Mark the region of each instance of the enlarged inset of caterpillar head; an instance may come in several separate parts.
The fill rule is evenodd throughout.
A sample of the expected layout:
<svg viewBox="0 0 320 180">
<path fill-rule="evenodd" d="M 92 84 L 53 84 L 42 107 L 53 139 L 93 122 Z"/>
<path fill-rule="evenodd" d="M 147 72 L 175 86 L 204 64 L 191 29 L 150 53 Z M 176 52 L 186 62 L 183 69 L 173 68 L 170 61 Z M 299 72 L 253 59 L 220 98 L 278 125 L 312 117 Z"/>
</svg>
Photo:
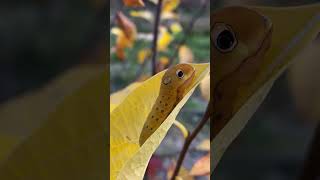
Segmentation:
<svg viewBox="0 0 320 180">
<path fill-rule="evenodd" d="M 264 56 L 269 48 L 270 46 L 272 34 L 272 24 L 270 20 L 261 14 L 249 8 L 236 6 L 219 9 L 211 14 L 211 33 L 210 31 L 211 46 L 210 50 L 212 67 L 211 65 L 211 95 L 213 98 L 213 104 L 214 114 L 212 118 L 213 122 L 211 125 L 211 138 L 214 138 L 217 134 L 228 122 L 234 113 L 238 110 L 239 106 L 243 103 L 238 100 L 240 95 L 244 99 L 250 96 L 251 92 L 254 87 L 255 78 L 264 66 Z"/>
</svg>

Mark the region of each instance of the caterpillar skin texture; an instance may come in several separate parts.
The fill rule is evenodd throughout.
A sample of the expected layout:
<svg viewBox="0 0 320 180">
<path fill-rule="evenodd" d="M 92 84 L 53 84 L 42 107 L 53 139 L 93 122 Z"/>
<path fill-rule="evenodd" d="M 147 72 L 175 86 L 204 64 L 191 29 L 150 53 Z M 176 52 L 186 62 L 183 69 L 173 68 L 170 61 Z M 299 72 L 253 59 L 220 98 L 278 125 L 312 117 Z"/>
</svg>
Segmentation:
<svg viewBox="0 0 320 180">
<path fill-rule="evenodd" d="M 211 75 L 211 94 L 213 98 L 213 116 L 211 119 L 211 139 L 213 139 L 222 129 L 228 122 L 234 113 L 236 112 L 240 105 L 236 103 L 237 97 L 247 98 L 254 87 L 253 83 L 254 83 L 258 74 L 262 70 L 265 65 L 264 56 L 269 48 L 270 46 L 272 34 L 272 24 L 269 19 L 255 11 L 244 7 L 233 6 L 231 7 L 223 8 L 212 13 L 210 18 L 211 20 L 211 26 L 210 33 L 211 45 L 210 49 L 212 66 Z"/>
<path fill-rule="evenodd" d="M 168 69 L 165 73 L 163 77 L 161 82 L 160 91 L 155 103 L 152 108 L 143 127 L 142 131 L 140 135 L 139 142 L 140 146 L 146 141 L 163 122 L 182 98 L 183 98 L 186 93 L 186 91 L 191 85 L 194 78 L 195 70 L 191 65 L 187 64 L 178 64 Z"/>
</svg>

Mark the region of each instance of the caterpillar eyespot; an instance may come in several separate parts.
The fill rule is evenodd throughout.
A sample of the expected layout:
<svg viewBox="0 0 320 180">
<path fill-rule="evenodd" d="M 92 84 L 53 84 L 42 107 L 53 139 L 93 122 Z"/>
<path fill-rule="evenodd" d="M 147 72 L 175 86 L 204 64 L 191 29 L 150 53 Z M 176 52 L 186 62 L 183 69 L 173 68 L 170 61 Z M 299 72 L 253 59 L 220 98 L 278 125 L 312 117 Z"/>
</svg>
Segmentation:
<svg viewBox="0 0 320 180">
<path fill-rule="evenodd" d="M 184 74 L 182 70 L 178 69 L 176 72 L 177 77 L 181 79 L 184 77 Z"/>
<path fill-rule="evenodd" d="M 186 91 L 192 84 L 193 79 L 195 74 L 195 70 L 194 67 L 188 64 L 179 64 L 168 69 L 165 73 L 162 78 L 159 94 L 146 120 L 141 132 L 139 142 L 140 146 L 152 135 L 165 120 L 179 102 L 183 97 L 185 95 Z M 145 128 L 146 127 L 152 127 L 151 129 Z"/>
</svg>

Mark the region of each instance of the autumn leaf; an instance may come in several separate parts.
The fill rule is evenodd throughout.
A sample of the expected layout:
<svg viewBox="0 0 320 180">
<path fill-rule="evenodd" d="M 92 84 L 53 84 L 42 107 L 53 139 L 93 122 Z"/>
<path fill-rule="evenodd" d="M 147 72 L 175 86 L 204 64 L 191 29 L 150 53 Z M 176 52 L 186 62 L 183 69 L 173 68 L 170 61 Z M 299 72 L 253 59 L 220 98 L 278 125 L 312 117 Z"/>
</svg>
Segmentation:
<svg viewBox="0 0 320 180">
<path fill-rule="evenodd" d="M 134 89 L 112 110 L 111 114 L 110 135 L 111 179 L 142 179 L 149 160 L 173 123 L 178 113 L 187 100 L 191 95 L 196 87 L 209 71 L 209 64 L 190 64 L 195 67 L 196 72 L 194 81 L 191 89 L 183 99 L 178 104 L 161 125 L 146 141 L 141 147 L 139 144 L 139 136 L 149 111 L 151 110 L 152 104 L 154 104 L 160 89 L 160 82 L 164 72 L 163 71 L 150 78 Z"/>
<path fill-rule="evenodd" d="M 186 45 L 182 45 L 179 49 L 179 62 L 182 63 L 192 63 L 194 59 L 194 56 L 191 49 L 187 46 Z"/>
<path fill-rule="evenodd" d="M 180 24 L 181 23 L 175 22 L 170 25 L 170 30 L 174 33 L 172 34 L 177 34 L 181 32 L 183 28 L 182 27 Z"/>
<path fill-rule="evenodd" d="M 169 33 L 166 27 L 161 26 L 160 29 L 160 33 L 159 38 L 157 43 L 158 47 L 158 51 L 166 51 L 167 49 L 167 48 L 172 41 L 173 39 L 172 35 Z"/>
<path fill-rule="evenodd" d="M 178 129 L 179 129 L 182 134 L 184 138 L 187 138 L 189 134 L 189 131 L 188 130 L 180 121 L 176 120 L 175 119 L 174 124 Z"/>
<path fill-rule="evenodd" d="M 162 11 L 165 12 L 170 12 L 175 10 L 179 5 L 180 4 L 180 0 L 164 0 L 163 2 L 163 6 Z"/>
<path fill-rule="evenodd" d="M 149 58 L 151 54 L 151 50 L 146 48 L 139 50 L 137 55 L 137 59 L 139 64 L 143 64 L 145 61 L 145 60 Z"/>
<path fill-rule="evenodd" d="M 210 174 L 210 153 L 206 154 L 206 155 L 202 157 L 198 160 L 196 162 L 193 166 L 190 172 L 190 175 L 195 176 L 205 176 Z"/>
<path fill-rule="evenodd" d="M 141 10 L 139 11 L 130 11 L 130 14 L 132 17 L 136 17 L 144 19 L 150 22 L 153 22 L 154 17 L 152 13 L 148 10 Z"/>
<path fill-rule="evenodd" d="M 132 41 L 135 39 L 137 33 L 136 26 L 134 23 L 121 12 L 117 12 L 116 17 L 117 23 L 120 28 L 124 33 L 127 38 L 128 39 Z"/>
<path fill-rule="evenodd" d="M 130 48 L 133 46 L 135 39 L 136 41 L 137 32 L 135 24 L 126 17 L 123 13 L 119 12 L 118 12 L 116 16 L 117 22 L 119 27 L 115 27 L 111 29 L 111 33 L 117 36 L 116 43 L 115 52 L 118 59 L 123 61 L 126 58 L 125 51 L 126 48 Z"/>
<path fill-rule="evenodd" d="M 123 0 L 124 5 L 130 7 L 144 7 L 145 5 L 143 1 L 144 0 Z"/>
</svg>

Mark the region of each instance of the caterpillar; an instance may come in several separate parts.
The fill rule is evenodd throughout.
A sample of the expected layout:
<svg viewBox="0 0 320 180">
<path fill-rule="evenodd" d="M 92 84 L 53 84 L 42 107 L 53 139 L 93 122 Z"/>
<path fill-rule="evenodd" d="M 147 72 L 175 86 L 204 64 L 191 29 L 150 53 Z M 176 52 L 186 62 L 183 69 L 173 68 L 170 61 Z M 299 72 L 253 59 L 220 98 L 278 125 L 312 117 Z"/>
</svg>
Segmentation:
<svg viewBox="0 0 320 180">
<path fill-rule="evenodd" d="M 211 128 L 210 132 L 212 140 L 219 133 L 228 122 L 240 105 L 239 97 L 244 98 L 248 98 L 257 84 L 257 77 L 266 64 L 264 57 L 271 44 L 273 27 L 272 22 L 266 17 L 251 9 L 237 6 L 231 6 L 216 11 L 211 14 L 211 26 L 210 33 L 211 45 L 210 50 L 212 66 L 211 67 L 211 91 L 210 93 L 213 98 L 213 106 L 214 114 L 211 118 Z"/>
<path fill-rule="evenodd" d="M 145 141 L 153 134 L 164 121 L 174 108 L 185 95 L 187 90 L 192 84 L 195 75 L 195 71 L 194 67 L 188 64 L 177 64 L 167 70 L 162 78 L 160 88 L 159 94 L 149 114 L 148 114 L 146 122 L 145 122 L 140 135 L 139 143 L 141 147 Z"/>
</svg>

